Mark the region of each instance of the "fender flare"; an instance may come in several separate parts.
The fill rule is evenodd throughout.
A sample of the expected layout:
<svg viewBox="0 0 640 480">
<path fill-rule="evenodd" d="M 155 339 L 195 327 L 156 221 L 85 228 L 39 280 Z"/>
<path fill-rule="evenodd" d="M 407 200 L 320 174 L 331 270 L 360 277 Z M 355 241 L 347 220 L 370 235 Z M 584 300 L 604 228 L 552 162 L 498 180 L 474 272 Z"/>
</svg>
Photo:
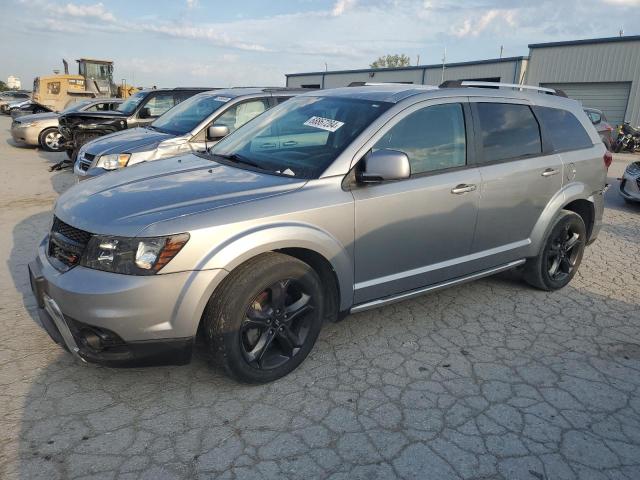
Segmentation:
<svg viewBox="0 0 640 480">
<path fill-rule="evenodd" d="M 548 231 L 557 213 L 570 203 L 576 200 L 586 200 L 594 204 L 593 194 L 584 183 L 578 182 L 571 182 L 566 185 L 553 196 L 540 215 L 532 230 L 530 237 L 531 243 L 529 247 L 528 257 L 534 257 L 538 255 Z"/>
<path fill-rule="evenodd" d="M 244 262 L 262 253 L 289 248 L 298 248 L 312 251 L 322 256 L 332 266 L 337 278 L 340 296 L 340 310 L 347 310 L 353 304 L 353 293 L 354 273 L 351 255 L 340 241 L 326 231 L 313 225 L 300 222 L 287 222 L 266 225 L 262 225 L 258 227 L 240 232 L 217 245 L 205 255 L 196 267 L 197 270 L 223 269 L 230 272 Z"/>
</svg>

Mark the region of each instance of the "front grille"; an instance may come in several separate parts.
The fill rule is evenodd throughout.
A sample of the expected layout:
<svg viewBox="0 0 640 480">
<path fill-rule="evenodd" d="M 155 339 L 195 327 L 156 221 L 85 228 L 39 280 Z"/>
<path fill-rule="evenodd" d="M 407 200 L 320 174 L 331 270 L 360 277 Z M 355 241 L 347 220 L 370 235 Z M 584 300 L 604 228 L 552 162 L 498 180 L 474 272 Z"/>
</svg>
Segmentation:
<svg viewBox="0 0 640 480">
<path fill-rule="evenodd" d="M 90 154 L 85 152 L 80 158 L 79 161 L 79 166 L 80 170 L 85 171 L 87 171 L 90 167 L 92 163 L 96 156 L 97 155 Z"/>
<path fill-rule="evenodd" d="M 633 162 L 626 168 L 626 172 L 631 175 L 635 176 L 636 175 L 640 175 L 640 162 Z"/>
<path fill-rule="evenodd" d="M 72 267 L 77 265 L 92 235 L 91 233 L 76 228 L 69 225 L 54 217 L 54 219 L 49 238 L 48 255 L 57 260 L 68 267 Z"/>
</svg>

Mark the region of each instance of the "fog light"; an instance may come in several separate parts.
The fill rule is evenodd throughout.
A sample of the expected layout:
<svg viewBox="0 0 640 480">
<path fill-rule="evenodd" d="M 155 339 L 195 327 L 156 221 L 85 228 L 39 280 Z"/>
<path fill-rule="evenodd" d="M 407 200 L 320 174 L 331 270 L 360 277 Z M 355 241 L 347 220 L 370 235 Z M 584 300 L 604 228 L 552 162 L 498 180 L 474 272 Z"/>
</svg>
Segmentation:
<svg viewBox="0 0 640 480">
<path fill-rule="evenodd" d="M 90 348 L 96 351 L 101 351 L 103 348 L 103 343 L 101 338 L 94 332 L 90 330 L 83 330 L 81 333 L 83 343 Z"/>
</svg>

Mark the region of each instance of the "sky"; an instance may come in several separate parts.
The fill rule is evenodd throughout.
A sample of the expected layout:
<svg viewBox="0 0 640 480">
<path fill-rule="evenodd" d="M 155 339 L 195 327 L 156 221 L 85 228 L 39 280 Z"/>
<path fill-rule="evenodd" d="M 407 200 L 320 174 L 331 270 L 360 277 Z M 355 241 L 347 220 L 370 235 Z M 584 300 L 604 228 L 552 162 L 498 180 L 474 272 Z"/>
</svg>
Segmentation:
<svg viewBox="0 0 640 480">
<path fill-rule="evenodd" d="M 286 73 L 343 69 L 365 68 L 380 55 L 398 53 L 409 55 L 413 64 L 440 64 L 445 48 L 447 63 L 499 57 L 501 44 L 506 56 L 528 55 L 528 43 L 617 36 L 622 28 L 626 35 L 640 35 L 640 0 L 277 0 L 0 0 L 0 80 L 16 74 L 29 89 L 35 76 L 51 74 L 54 69 L 62 69 L 62 58 L 68 59 L 72 73 L 78 73 L 74 59 L 85 57 L 114 60 L 114 80 L 141 86 L 284 86 Z"/>
</svg>

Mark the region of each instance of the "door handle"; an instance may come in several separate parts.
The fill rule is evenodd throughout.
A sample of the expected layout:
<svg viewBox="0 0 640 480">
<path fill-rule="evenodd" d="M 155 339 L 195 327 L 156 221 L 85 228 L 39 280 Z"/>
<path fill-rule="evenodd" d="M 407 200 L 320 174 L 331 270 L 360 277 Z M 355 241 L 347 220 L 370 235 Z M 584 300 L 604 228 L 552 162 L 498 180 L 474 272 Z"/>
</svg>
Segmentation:
<svg viewBox="0 0 640 480">
<path fill-rule="evenodd" d="M 297 142 L 292 140 L 291 141 L 287 141 L 283 142 L 282 146 L 292 146 L 297 145 Z"/>
<path fill-rule="evenodd" d="M 549 168 L 547 168 L 540 174 L 544 177 L 549 177 L 557 174 L 561 172 L 557 169 Z"/>
<path fill-rule="evenodd" d="M 453 194 L 462 194 L 474 191 L 476 190 L 476 185 L 470 184 L 459 184 L 451 190 L 452 195 Z"/>
<path fill-rule="evenodd" d="M 275 148 L 276 146 L 276 144 L 274 143 L 264 143 L 259 146 L 262 148 Z"/>
</svg>

